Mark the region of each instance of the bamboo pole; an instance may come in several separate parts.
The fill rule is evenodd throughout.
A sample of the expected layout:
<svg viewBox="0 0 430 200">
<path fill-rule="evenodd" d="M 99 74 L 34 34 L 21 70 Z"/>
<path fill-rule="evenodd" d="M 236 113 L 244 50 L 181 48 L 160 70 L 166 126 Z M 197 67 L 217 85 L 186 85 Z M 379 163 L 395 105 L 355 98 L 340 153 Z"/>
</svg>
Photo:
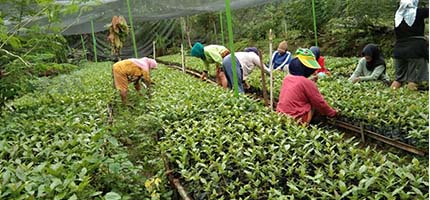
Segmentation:
<svg viewBox="0 0 430 200">
<path fill-rule="evenodd" d="M 97 64 L 97 53 L 96 44 L 96 40 L 94 30 L 94 24 L 92 19 L 91 22 L 91 28 L 92 34 L 93 46 L 94 56 L 94 60 Z"/>
<path fill-rule="evenodd" d="M 131 32 L 132 38 L 133 46 L 135 57 L 136 58 L 138 58 L 138 56 L 136 42 L 134 30 L 132 15 L 131 11 L 130 4 L 129 0 L 127 0 L 128 13 L 129 17 L 130 24 L 131 28 Z"/>
<path fill-rule="evenodd" d="M 270 29 L 269 32 L 269 53 L 270 59 L 269 63 L 270 75 L 270 106 L 272 112 L 273 110 L 273 70 L 272 49 L 272 39 L 273 41 L 272 29 Z"/>
<path fill-rule="evenodd" d="M 181 63 L 182 61 L 183 72 L 185 72 L 185 64 L 186 66 L 185 59 L 185 55 L 184 48 L 185 44 L 183 43 L 185 43 L 185 39 L 184 39 L 185 37 L 186 23 L 184 18 L 182 16 L 181 21 L 181 54 L 182 58 Z"/>
<path fill-rule="evenodd" d="M 312 4 L 313 18 L 314 32 L 315 42 L 315 46 L 318 46 L 317 35 L 317 28 L 316 19 L 315 4 L 315 0 L 312 0 Z"/>
<path fill-rule="evenodd" d="M 233 79 L 233 83 L 234 93 L 237 98 L 238 96 L 238 76 L 236 70 L 236 62 L 234 50 L 233 36 L 232 23 L 231 17 L 230 0 L 225 0 L 226 7 L 227 23 L 229 39 L 229 45 L 231 53 L 232 65 Z"/>
<path fill-rule="evenodd" d="M 82 35 L 83 34 L 80 35 L 81 41 L 82 46 L 85 59 L 85 60 L 89 60 L 87 58 L 87 53 L 85 45 L 84 39 Z"/>
<path fill-rule="evenodd" d="M 187 25 L 187 21 L 185 18 L 184 23 L 184 27 L 186 32 L 188 44 L 190 49 L 191 47 L 192 49 L 192 46 L 190 36 L 190 31 L 188 26 Z"/>
<path fill-rule="evenodd" d="M 265 104 L 265 106 L 268 106 L 269 104 L 267 96 L 267 92 L 265 78 L 264 64 L 263 61 L 262 53 L 263 52 L 259 51 L 260 65 L 261 76 L 261 80 L 263 92 L 263 96 Z"/>
<path fill-rule="evenodd" d="M 181 42 L 181 59 L 182 71 L 185 72 L 185 61 L 184 50 L 184 46 Z"/>
<path fill-rule="evenodd" d="M 156 59 L 156 42 L 154 41 L 152 42 L 153 50 L 153 59 Z"/>
</svg>

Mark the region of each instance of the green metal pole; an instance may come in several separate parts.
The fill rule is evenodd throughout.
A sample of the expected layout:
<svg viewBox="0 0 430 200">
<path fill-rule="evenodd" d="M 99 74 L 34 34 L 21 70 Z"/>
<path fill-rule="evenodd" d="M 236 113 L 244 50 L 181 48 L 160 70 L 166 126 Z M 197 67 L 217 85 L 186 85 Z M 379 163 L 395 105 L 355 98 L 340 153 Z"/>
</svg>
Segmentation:
<svg viewBox="0 0 430 200">
<path fill-rule="evenodd" d="M 97 53 L 96 44 L 96 40 L 94 30 L 94 24 L 92 19 L 91 22 L 91 29 L 92 33 L 93 45 L 94 57 L 96 63 L 97 61 Z"/>
<path fill-rule="evenodd" d="M 231 13 L 230 4 L 230 0 L 225 0 L 226 8 L 227 24 L 229 39 L 229 45 L 231 53 L 232 65 L 233 79 L 233 83 L 234 93 L 237 98 L 238 96 L 238 79 L 236 71 L 236 61 L 234 52 L 233 33 L 232 28 Z"/>
<path fill-rule="evenodd" d="M 132 16 L 131 11 L 130 4 L 129 0 L 127 0 L 128 13 L 130 22 L 131 30 L 132 38 L 133 46 L 134 50 L 135 58 L 138 58 L 137 48 L 136 43 L 134 29 Z"/>
<path fill-rule="evenodd" d="M 183 18 L 182 16 L 180 21 L 181 31 L 181 59 L 182 69 L 184 73 L 185 71 L 185 55 L 184 51 L 185 41 L 184 43 L 185 39 L 184 40 L 185 32 L 185 26 L 186 24 L 184 16 Z"/>
<path fill-rule="evenodd" d="M 223 16 L 222 18 L 223 14 L 221 10 L 219 13 L 220 22 L 221 36 L 221 44 L 224 45 L 224 40 L 225 42 L 224 38 L 223 25 Z"/>
<path fill-rule="evenodd" d="M 82 34 L 79 36 L 81 37 L 81 41 L 84 54 L 85 60 L 87 60 L 87 50 L 86 49 L 84 40 Z"/>
<path fill-rule="evenodd" d="M 312 0 L 312 4 L 313 16 L 314 32 L 315 38 L 315 46 L 318 46 L 317 37 L 317 28 L 316 19 L 315 4 L 315 0 Z"/>
</svg>

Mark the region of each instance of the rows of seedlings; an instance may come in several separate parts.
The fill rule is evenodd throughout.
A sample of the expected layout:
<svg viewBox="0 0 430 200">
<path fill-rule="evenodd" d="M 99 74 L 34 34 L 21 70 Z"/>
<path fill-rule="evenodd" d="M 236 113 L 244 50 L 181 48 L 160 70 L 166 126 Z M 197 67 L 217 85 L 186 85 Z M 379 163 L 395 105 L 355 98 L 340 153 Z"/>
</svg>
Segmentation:
<svg viewBox="0 0 430 200">
<path fill-rule="evenodd" d="M 337 132 L 326 130 L 313 126 L 307 128 L 299 125 L 289 118 L 269 111 L 260 101 L 253 100 L 241 94 L 236 98 L 232 92 L 198 80 L 177 70 L 160 67 L 154 79 L 158 89 L 154 91 L 151 102 L 149 109 L 152 115 L 158 119 L 163 128 L 160 147 L 172 164 L 173 173 L 181 182 L 193 199 L 277 199 L 281 198 L 360 199 L 366 198 L 375 199 L 428 199 L 428 160 L 420 158 L 399 157 L 390 153 L 382 153 L 371 148 L 360 149 L 352 139 L 344 140 L 343 136 Z"/>
<path fill-rule="evenodd" d="M 134 102 L 125 107 L 121 106 L 119 95 L 112 87 L 111 65 L 103 63 L 88 63 L 80 70 L 68 75 L 63 75 L 51 79 L 43 78 L 35 85 L 35 92 L 26 94 L 22 97 L 10 102 L 3 108 L 0 123 L 0 199 L 138 199 L 160 197 L 168 198 L 171 193 L 166 185 L 167 181 L 162 171 L 158 171 L 157 167 L 163 169 L 163 165 L 159 157 L 159 152 L 151 135 L 155 135 L 155 127 L 159 127 L 156 119 L 137 115 L 147 111 L 146 103 L 147 99 L 132 92 L 129 94 L 130 102 Z"/>
<path fill-rule="evenodd" d="M 331 105 L 341 110 L 342 115 L 339 119 L 355 125 L 363 124 L 367 130 L 379 133 L 387 137 L 424 149 L 428 149 L 428 139 L 429 135 L 428 122 L 428 97 L 421 93 L 410 91 L 406 89 L 401 89 L 397 91 L 393 91 L 386 87 L 381 83 L 368 82 L 357 85 L 345 84 L 346 79 L 339 79 L 335 80 L 322 80 L 319 82 L 320 90 Z"/>
<path fill-rule="evenodd" d="M 41 199 L 115 199 L 168 198 L 172 194 L 166 187 L 166 180 L 160 158 L 166 155 L 169 163 L 173 163 L 173 174 L 184 183 L 191 196 L 196 199 L 229 199 L 233 198 L 256 199 L 299 197 L 304 198 L 316 197 L 323 198 L 401 198 L 428 199 L 428 160 L 401 157 L 391 154 L 382 154 L 369 148 L 360 150 L 351 140 L 345 141 L 339 133 L 312 127 L 308 129 L 298 125 L 290 119 L 270 112 L 260 102 L 242 96 L 235 98 L 233 93 L 197 80 L 176 71 L 161 67 L 153 73 L 155 84 L 151 97 L 130 92 L 128 106 L 120 106 L 118 94 L 111 87 L 111 70 L 108 64 L 92 64 L 71 75 L 42 81 L 37 91 L 9 103 L 2 117 L 0 132 L 1 179 L 0 194 L 2 199 L 36 198 Z M 158 134 L 162 140 L 159 144 L 150 138 Z"/>
<path fill-rule="evenodd" d="M 317 83 L 320 90 L 329 104 L 340 111 L 341 116 L 337 119 L 358 126 L 363 125 L 365 129 L 382 135 L 393 140 L 408 144 L 420 149 L 428 149 L 428 136 L 429 131 L 428 126 L 428 92 L 413 92 L 402 88 L 399 90 L 393 91 L 389 88 L 378 82 L 363 82 L 356 84 L 349 84 L 347 78 L 341 74 L 347 72 L 351 74 L 358 59 L 350 58 L 343 59 L 339 58 L 328 57 L 326 60 L 327 66 L 333 74 L 332 77 L 320 78 Z M 286 75 L 282 72 L 276 71 L 273 75 L 274 84 L 273 91 L 274 100 L 276 104 L 283 78 Z M 260 72 L 253 72 L 248 79 L 248 82 L 254 91 L 262 92 L 260 76 Z M 198 71 L 203 70 L 203 65 L 201 61 L 195 58 L 190 57 L 186 57 L 186 66 Z M 174 62 L 180 56 L 176 55 L 160 57 L 159 59 Z M 268 80 L 265 87 L 269 88 Z"/>
</svg>

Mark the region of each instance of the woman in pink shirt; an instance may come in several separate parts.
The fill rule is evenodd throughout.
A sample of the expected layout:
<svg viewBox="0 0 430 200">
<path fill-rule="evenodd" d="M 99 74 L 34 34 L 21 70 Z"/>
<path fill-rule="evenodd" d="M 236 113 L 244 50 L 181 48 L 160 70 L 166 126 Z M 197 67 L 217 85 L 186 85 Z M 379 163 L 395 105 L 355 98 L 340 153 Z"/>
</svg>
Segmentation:
<svg viewBox="0 0 430 200">
<path fill-rule="evenodd" d="M 283 81 L 277 106 L 277 112 L 283 113 L 288 115 L 300 122 L 308 125 L 315 114 L 331 117 L 336 116 L 337 112 L 327 104 L 314 82 L 307 78 L 311 75 L 320 67 L 310 49 L 300 48 L 296 52 L 296 57 L 291 62 L 289 66 L 289 74 L 285 77 Z"/>
</svg>

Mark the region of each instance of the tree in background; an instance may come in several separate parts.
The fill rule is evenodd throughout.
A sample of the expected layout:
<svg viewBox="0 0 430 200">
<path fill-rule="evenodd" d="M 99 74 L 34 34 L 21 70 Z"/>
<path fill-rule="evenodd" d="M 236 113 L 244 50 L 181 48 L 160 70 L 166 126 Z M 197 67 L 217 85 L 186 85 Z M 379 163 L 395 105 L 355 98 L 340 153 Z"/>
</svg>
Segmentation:
<svg viewBox="0 0 430 200">
<path fill-rule="evenodd" d="M 62 5 L 56 4 L 54 0 L 41 0 L 37 1 L 25 0 L 0 0 L 0 5 L 3 5 L 0 9 L 0 108 L 7 101 L 16 97 L 16 96 L 32 90 L 33 86 L 29 82 L 32 76 L 37 76 L 50 73 L 54 70 L 61 70 L 62 66 L 54 64 L 67 62 L 67 55 L 69 49 L 63 36 L 59 34 L 62 31 L 51 24 L 60 21 L 60 11 L 71 13 L 79 10 L 79 5 L 83 0 L 78 0 L 71 4 L 67 5 Z M 36 25 L 29 25 L 42 16 L 46 16 L 50 25 L 43 27 Z M 53 34 L 43 34 L 50 31 Z"/>
<path fill-rule="evenodd" d="M 399 0 L 347 0 L 343 1 L 335 0 L 315 0 L 315 6 L 317 27 L 318 45 L 324 49 L 325 54 L 336 56 L 357 56 L 360 50 L 366 44 L 371 42 L 380 44 L 385 56 L 391 55 L 391 48 L 394 42 L 394 14 L 397 9 Z M 233 12 L 233 21 L 234 41 L 239 42 L 245 46 L 252 44 L 262 47 L 263 43 L 267 42 L 269 29 L 272 29 L 274 36 L 274 41 L 284 39 L 288 41 L 290 47 L 294 48 L 302 46 L 309 46 L 314 44 L 314 29 L 313 24 L 312 1 L 308 0 L 297 0 L 293 1 L 276 1 L 259 6 L 235 10 Z M 190 37 L 192 41 L 199 40 L 208 43 L 217 43 L 220 37 L 209 37 L 210 34 L 216 34 L 210 24 L 214 23 L 218 25 L 218 35 L 220 34 L 219 23 L 219 12 L 201 14 L 190 17 L 189 26 L 194 34 Z M 420 1 L 420 4 L 428 4 L 428 1 Z M 225 26 L 225 17 L 223 22 Z"/>
<path fill-rule="evenodd" d="M 394 15 L 397 9 L 399 0 L 347 0 L 343 1 L 333 0 L 315 0 L 316 19 L 317 23 L 318 44 L 323 47 L 326 54 L 337 56 L 358 56 L 361 49 L 368 43 L 375 43 L 380 44 L 382 50 L 386 56 L 390 56 L 394 39 Z M 306 0 L 291 1 L 281 2 L 286 4 L 286 17 L 290 25 L 290 29 L 299 30 L 305 38 L 305 43 L 310 40 L 313 40 L 313 32 L 312 1 Z M 428 1 L 420 1 L 420 6 L 428 5 Z"/>
</svg>

